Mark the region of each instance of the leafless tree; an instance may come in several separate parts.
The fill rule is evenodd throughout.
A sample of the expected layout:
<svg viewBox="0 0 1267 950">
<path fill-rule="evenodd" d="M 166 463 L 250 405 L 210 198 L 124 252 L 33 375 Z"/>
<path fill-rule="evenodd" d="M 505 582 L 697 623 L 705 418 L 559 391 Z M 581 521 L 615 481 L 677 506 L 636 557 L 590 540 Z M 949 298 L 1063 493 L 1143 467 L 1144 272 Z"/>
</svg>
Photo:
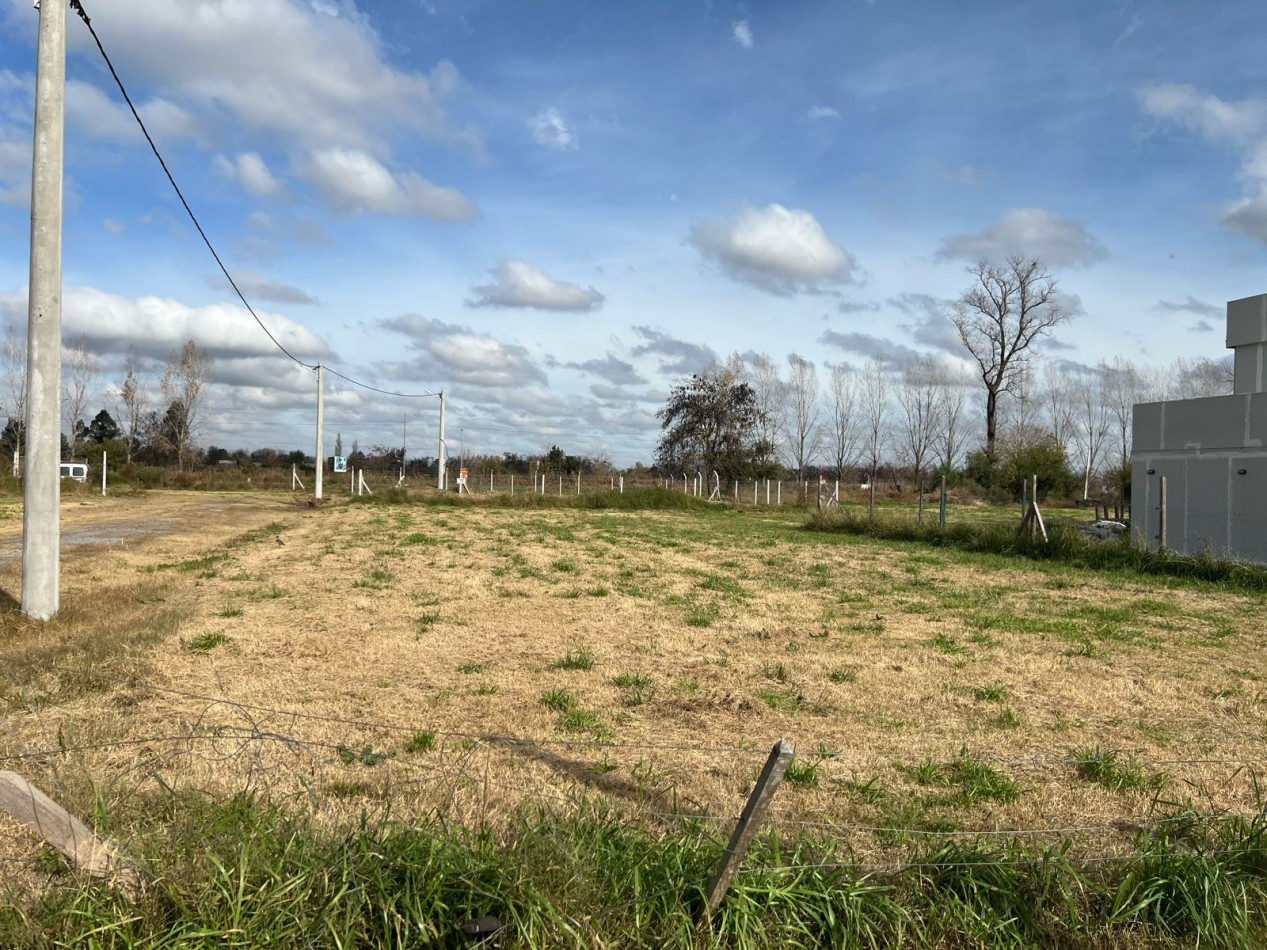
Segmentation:
<svg viewBox="0 0 1267 950">
<path fill-rule="evenodd" d="M 788 355 L 789 375 L 787 384 L 786 429 L 789 456 L 799 477 L 803 477 L 806 466 L 812 462 L 820 447 L 821 429 L 819 423 L 819 382 L 815 364 L 792 352 Z"/>
<path fill-rule="evenodd" d="M 756 462 L 769 463 L 777 459 L 782 447 L 782 426 L 786 387 L 777 365 L 767 353 L 751 355 L 745 365 L 744 379 L 753 391 L 756 413 Z"/>
<path fill-rule="evenodd" d="M 948 472 L 958 465 L 966 443 L 965 420 L 969 380 L 961 378 L 947 371 L 938 379 L 938 410 L 941 421 L 940 431 L 934 445 L 939 467 L 944 472 Z"/>
<path fill-rule="evenodd" d="M 1044 405 L 1037 388 L 1033 367 L 1027 364 L 1018 368 L 1011 383 L 1008 399 L 1000 404 L 998 415 L 997 442 L 1002 454 L 1023 452 L 1033 447 L 1050 435 L 1044 419 Z"/>
<path fill-rule="evenodd" d="M 201 413 L 207 386 L 210 382 L 212 360 L 210 354 L 198 347 L 193 339 L 186 341 L 180 349 L 169 354 L 165 373 L 160 382 L 160 387 L 169 404 L 163 424 L 166 435 L 177 455 L 178 467 L 182 472 L 192 459 L 202 422 Z"/>
<path fill-rule="evenodd" d="M 129 348 L 124 377 L 118 384 L 118 402 L 121 409 L 120 413 L 126 444 L 126 462 L 131 463 L 133 453 L 137 447 L 142 426 L 148 410 L 148 396 L 139 363 L 139 358 L 135 348 Z"/>
<path fill-rule="evenodd" d="M 1217 360 L 1206 358 L 1191 359 L 1179 356 L 1167 373 L 1171 383 L 1169 395 L 1175 399 L 1191 399 L 1230 395 L 1233 391 L 1233 368 L 1230 356 Z"/>
<path fill-rule="evenodd" d="M 1000 396 L 1010 391 L 1018 372 L 1032 356 L 1035 342 L 1069 319 L 1071 315 L 1058 296 L 1056 281 L 1038 260 L 1014 255 L 1003 265 L 995 265 L 983 260 L 968 270 L 976 282 L 961 294 L 955 306 L 952 319 L 960 340 L 978 364 L 986 392 L 986 454 L 992 459 L 996 458 L 997 426 Z"/>
<path fill-rule="evenodd" d="M 85 339 L 81 338 L 66 348 L 64 356 L 64 367 L 62 383 L 62 407 L 71 457 L 76 457 L 78 450 L 79 437 L 84 425 L 83 416 L 89 408 L 98 374 L 98 366 L 95 356 L 88 350 Z"/>
<path fill-rule="evenodd" d="M 1051 432 L 1066 458 L 1070 458 L 1078 410 L 1074 392 L 1074 379 L 1069 370 L 1062 366 L 1050 363 L 1044 365 L 1038 380 L 1038 396 L 1042 403 Z"/>
<path fill-rule="evenodd" d="M 831 364 L 831 446 L 837 478 L 844 481 L 848 469 L 856 463 L 859 451 L 859 422 L 857 408 L 857 382 L 855 372 L 846 364 Z"/>
<path fill-rule="evenodd" d="M 866 364 L 861 374 L 858 391 L 859 413 L 862 421 L 864 458 L 873 484 L 879 467 L 887 435 L 888 401 L 888 382 L 883 361 L 878 358 L 874 358 Z"/>
<path fill-rule="evenodd" d="M 1100 392 L 1118 438 L 1117 474 L 1119 478 L 1124 482 L 1130 463 L 1133 410 L 1134 404 L 1157 401 L 1165 397 L 1167 388 L 1160 375 L 1147 367 L 1141 367 L 1128 360 L 1116 357 L 1110 365 L 1102 361 L 1098 367 L 1100 378 Z"/>
<path fill-rule="evenodd" d="M 3 342 L 0 346 L 0 373 L 3 373 L 3 397 L 5 401 L 4 408 L 9 418 L 16 420 L 19 425 L 24 424 L 26 399 L 26 366 L 27 348 L 25 335 L 10 321 L 6 326 Z"/>
<path fill-rule="evenodd" d="M 1108 435 L 1112 425 L 1112 419 L 1102 392 L 1104 372 L 1085 373 L 1071 381 L 1071 401 L 1075 410 L 1074 427 L 1072 431 L 1072 438 L 1079 452 L 1080 464 L 1084 477 L 1083 500 L 1088 498 L 1090 481 L 1097 471 L 1102 459 Z"/>
<path fill-rule="evenodd" d="M 900 452 L 904 462 L 911 467 L 916 487 L 922 491 L 924 466 L 932 452 L 938 432 L 941 427 L 939 397 L 939 367 L 930 357 L 922 356 L 907 363 L 896 391 L 897 402 L 900 409 L 898 428 Z"/>
</svg>

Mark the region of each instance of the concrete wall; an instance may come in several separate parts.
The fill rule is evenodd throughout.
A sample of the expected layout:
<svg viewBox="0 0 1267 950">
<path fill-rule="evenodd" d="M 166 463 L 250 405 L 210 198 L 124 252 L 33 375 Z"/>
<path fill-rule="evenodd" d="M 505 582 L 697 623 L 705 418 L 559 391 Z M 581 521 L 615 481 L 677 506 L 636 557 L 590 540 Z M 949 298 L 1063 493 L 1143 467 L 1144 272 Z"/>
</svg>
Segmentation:
<svg viewBox="0 0 1267 950">
<path fill-rule="evenodd" d="M 1135 405 L 1132 466 L 1132 534 L 1137 544 L 1157 549 L 1161 477 L 1166 476 L 1167 547 L 1188 556 L 1205 550 L 1216 555 L 1267 563 L 1267 392 L 1249 392 L 1230 396 Z"/>
</svg>

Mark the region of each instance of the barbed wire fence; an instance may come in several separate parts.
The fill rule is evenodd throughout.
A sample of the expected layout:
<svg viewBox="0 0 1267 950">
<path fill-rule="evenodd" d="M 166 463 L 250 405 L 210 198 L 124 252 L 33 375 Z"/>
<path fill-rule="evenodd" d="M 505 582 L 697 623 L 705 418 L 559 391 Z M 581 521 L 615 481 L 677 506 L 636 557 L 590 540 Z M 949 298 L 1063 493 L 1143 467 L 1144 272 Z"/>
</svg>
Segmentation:
<svg viewBox="0 0 1267 950">
<path fill-rule="evenodd" d="M 168 793 L 195 791 L 209 796 L 256 795 L 297 799 L 314 815 L 337 822 L 375 805 L 407 815 L 410 808 L 474 827 L 495 826 L 530 806 L 565 813 L 602 801 L 615 805 L 622 820 L 664 834 L 687 827 L 719 841 L 733 829 L 766 750 L 760 746 L 616 741 L 607 737 L 529 736 L 431 728 L 426 721 L 393 722 L 262 705 L 139 679 L 50 665 L 49 673 L 91 677 L 100 687 L 118 690 L 125 702 L 170 725 L 150 734 L 76 740 L 61 717 L 46 717 L 35 691 L 6 668 L 37 728 L 53 741 L 33 749 L 28 738 L 0 753 L 0 768 L 19 770 L 33 782 L 49 781 L 54 791 L 73 795 L 70 771 L 82 772 L 100 797 L 122 799 L 139 794 L 148 778 Z M 844 868 L 864 876 L 964 865 L 963 859 L 933 859 L 938 847 L 952 842 L 1066 846 L 1080 864 L 1095 865 L 1127 859 L 1140 836 L 1163 835 L 1209 841 L 1202 833 L 1226 824 L 1267 821 L 1259 780 L 1267 755 L 1155 757 L 1143 749 L 1103 749 L 1143 776 L 1173 774 L 1166 782 L 1141 782 L 1138 795 L 1112 798 L 1122 809 L 1115 816 L 1073 814 L 1054 824 L 1018 823 L 988 794 L 966 794 L 957 803 L 955 822 L 908 814 L 906 820 L 867 820 L 858 800 L 874 792 L 876 777 L 884 773 L 894 786 L 879 794 L 897 800 L 946 791 L 945 775 L 966 764 L 995 771 L 989 780 L 1020 781 L 1031 798 L 1089 782 L 1088 757 L 1048 750 L 1021 755 L 970 754 L 964 747 L 957 756 L 938 758 L 891 751 L 802 751 L 802 767 L 761 820 L 765 832 L 791 841 L 810 837 L 822 860 L 738 867 L 744 875 Z M 690 795 L 689 773 L 709 772 L 723 781 L 707 800 Z M 1031 863 L 1034 856 L 1024 847 L 1003 855 L 991 854 L 989 863 Z M 1206 785 L 1181 775 L 1189 767 L 1222 771 Z M 334 726 L 340 735 L 311 734 Z"/>
</svg>

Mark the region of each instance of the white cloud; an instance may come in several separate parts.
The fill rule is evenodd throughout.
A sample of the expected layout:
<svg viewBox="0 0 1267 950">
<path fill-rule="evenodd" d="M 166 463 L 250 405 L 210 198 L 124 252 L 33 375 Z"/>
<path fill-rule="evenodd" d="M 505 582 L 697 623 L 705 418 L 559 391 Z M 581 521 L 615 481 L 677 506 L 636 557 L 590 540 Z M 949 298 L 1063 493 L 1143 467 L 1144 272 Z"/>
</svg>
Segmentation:
<svg viewBox="0 0 1267 950">
<path fill-rule="evenodd" d="M 192 307 L 174 299 L 151 296 L 129 298 L 105 292 L 92 287 L 66 287 L 63 299 L 64 332 L 67 338 L 83 337 L 95 353 L 124 353 L 134 346 L 140 354 L 160 358 L 192 337 L 217 358 L 281 355 L 244 307 L 226 304 Z M 299 358 L 330 356 L 328 345 L 308 328 L 284 316 L 256 309 L 258 314 L 278 341 Z M 11 315 L 26 314 L 27 298 L 25 290 L 0 296 L 0 310 Z"/>
<path fill-rule="evenodd" d="M 395 175 L 366 152 L 352 149 L 331 148 L 315 152 L 302 172 L 322 197 L 338 210 L 351 213 L 370 212 L 398 215 L 423 215 L 440 220 L 469 220 L 478 216 L 478 209 L 455 188 L 439 186 L 412 172 Z"/>
<path fill-rule="evenodd" d="M 122 235 L 124 231 L 124 225 L 120 222 L 111 218 L 104 218 L 102 221 L 102 229 L 109 235 L 115 237 Z"/>
<path fill-rule="evenodd" d="M 238 183 L 250 194 L 256 197 L 268 197 L 281 191 L 281 184 L 272 174 L 263 159 L 256 152 L 246 152 L 238 155 L 236 159 L 231 160 L 222 155 L 215 156 L 215 165 L 220 172 Z"/>
<path fill-rule="evenodd" d="M 469 328 L 411 314 L 383 321 L 382 326 L 408 337 L 411 349 L 417 354 L 416 360 L 407 364 L 395 364 L 394 369 L 398 378 L 445 379 L 476 386 L 493 387 L 513 387 L 546 382 L 546 375 L 522 346 L 504 343 L 486 334 L 477 333 Z"/>
<path fill-rule="evenodd" d="M 840 112 L 836 109 L 829 106 L 815 105 L 808 110 L 807 117 L 810 120 L 837 119 L 841 118 Z"/>
<path fill-rule="evenodd" d="M 1139 105 L 1144 113 L 1153 117 L 1175 121 L 1209 138 L 1242 141 L 1262 133 L 1267 127 L 1267 99 L 1248 99 L 1237 102 L 1227 102 L 1216 96 L 1200 93 L 1192 85 L 1158 84 L 1143 87 L 1138 94 Z"/>
<path fill-rule="evenodd" d="M 558 150 L 573 149 L 577 147 L 576 138 L 557 108 L 549 107 L 536 115 L 528 122 L 534 139 L 539 145 Z"/>
<path fill-rule="evenodd" d="M 144 138 L 131 113 L 125 105 L 112 99 L 95 84 L 69 78 L 66 82 L 66 124 L 69 129 L 93 138 L 144 145 Z M 150 132 L 161 144 L 196 134 L 200 124 L 188 111 L 165 99 L 153 98 L 138 106 L 138 111 Z"/>
<path fill-rule="evenodd" d="M 244 127 L 271 131 L 310 147 L 352 146 L 380 151 L 385 137 L 409 130 L 480 150 L 483 138 L 472 128 L 456 128 L 446 115 L 446 101 L 462 86 L 452 63 L 440 62 L 430 74 L 394 68 L 383 56 L 384 43 L 350 3 L 345 16 L 322 16 L 301 0 L 186 0 L 180 3 L 155 3 L 150 0 L 111 0 L 108 45 L 115 60 L 128 63 L 129 77 L 161 89 L 168 100 L 211 116 L 227 111 Z M 72 47 L 96 56 L 85 30 L 71 30 L 67 38 Z M 29 14 L 29 1 L 12 0 L 13 15 Z"/>
<path fill-rule="evenodd" d="M 848 281 L 855 266 L 854 257 L 828 238 L 821 225 L 810 212 L 772 204 L 764 208 L 746 208 L 732 219 L 699 223 L 692 228 L 689 241 L 707 258 L 716 262 L 733 278 L 772 293 L 784 295 L 821 290 L 827 283 Z"/>
<path fill-rule="evenodd" d="M 952 236 L 944 240 L 937 252 L 938 257 L 971 260 L 1001 261 L 1014 254 L 1037 257 L 1050 266 L 1080 267 L 1096 263 L 1108 256 L 1105 248 L 1081 223 L 1042 209 L 1021 208 L 1008 211 L 981 232 Z"/>
<path fill-rule="evenodd" d="M 467 300 L 468 306 L 481 307 L 524 308 L 558 311 L 591 311 L 600 308 L 606 298 L 594 288 L 555 280 L 534 264 L 510 259 L 491 271 L 495 278 L 493 283 L 472 287 L 472 298 Z"/>
<path fill-rule="evenodd" d="M 754 45 L 754 38 L 749 21 L 745 19 L 736 22 L 732 24 L 732 37 L 736 43 L 746 49 L 752 49 Z"/>
</svg>

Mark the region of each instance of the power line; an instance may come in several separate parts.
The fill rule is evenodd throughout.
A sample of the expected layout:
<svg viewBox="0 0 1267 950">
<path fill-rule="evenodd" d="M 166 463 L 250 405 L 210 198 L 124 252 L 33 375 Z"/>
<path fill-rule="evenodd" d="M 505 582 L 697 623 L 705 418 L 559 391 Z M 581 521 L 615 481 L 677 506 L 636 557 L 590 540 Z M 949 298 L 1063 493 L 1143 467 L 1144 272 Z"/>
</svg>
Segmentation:
<svg viewBox="0 0 1267 950">
<path fill-rule="evenodd" d="M 142 119 L 92 24 L 80 0 L 70 0 L 70 7 L 86 25 L 108 69 L 127 105 L 184 209 L 219 268 L 240 301 L 277 349 L 298 365 L 310 370 L 315 370 L 317 365 L 304 362 L 289 351 L 268 328 L 248 301 L 223 262 L 182 192 Z M 435 397 L 440 394 L 434 392 L 410 393 L 393 392 L 375 387 L 325 367 L 327 371 L 353 385 L 382 394 L 405 398 Z"/>
<path fill-rule="evenodd" d="M 71 7 L 86 25 L 124 99 L 169 182 L 200 236 L 239 299 L 276 347 L 294 362 L 308 369 L 315 368 L 294 355 L 274 336 L 249 303 L 224 264 L 183 194 L 140 116 L 81 3 L 77 0 L 70 0 Z"/>
</svg>

